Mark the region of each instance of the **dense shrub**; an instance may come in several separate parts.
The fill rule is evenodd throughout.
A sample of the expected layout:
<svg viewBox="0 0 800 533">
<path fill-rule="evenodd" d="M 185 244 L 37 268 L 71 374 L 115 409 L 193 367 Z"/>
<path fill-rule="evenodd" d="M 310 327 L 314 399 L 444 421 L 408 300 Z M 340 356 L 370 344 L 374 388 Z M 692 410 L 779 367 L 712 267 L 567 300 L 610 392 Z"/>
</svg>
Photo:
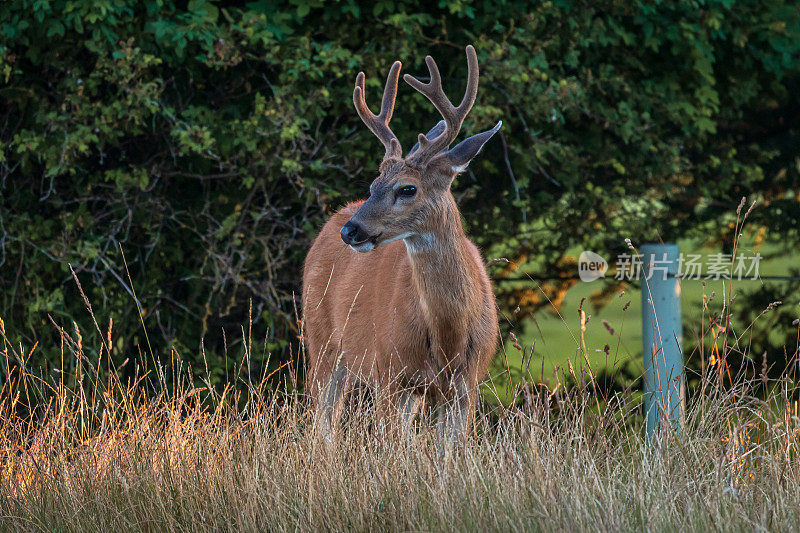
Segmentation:
<svg viewBox="0 0 800 533">
<path fill-rule="evenodd" d="M 482 71 L 479 100 L 464 128 L 472 133 L 503 118 L 503 134 L 454 186 L 472 235 L 489 255 L 538 261 L 537 271 L 557 272 L 563 252 L 576 243 L 599 251 L 618 251 L 623 239 L 668 239 L 705 231 L 708 238 L 729 237 L 724 219 L 745 195 L 765 206 L 751 216 L 766 229 L 765 238 L 800 243 L 798 193 L 800 90 L 800 15 L 794 2 L 677 1 L 673 2 L 377 2 L 368 8 L 354 1 L 232 2 L 14 0 L 0 3 L 0 151 L 0 317 L 27 345 L 53 331 L 48 316 L 71 331 L 76 320 L 87 335 L 113 317 L 113 355 L 121 361 L 139 349 L 165 355 L 171 345 L 186 359 L 222 375 L 234 362 L 222 354 L 242 338 L 240 327 L 252 312 L 254 336 L 266 340 L 266 351 L 285 354 L 296 333 L 295 302 L 305 250 L 327 213 L 366 192 L 382 152 L 351 107 L 352 82 L 359 68 L 367 71 L 368 99 L 375 106 L 387 67 L 398 57 L 409 72 L 422 73 L 425 53 L 437 57 L 451 95 L 461 93 L 465 71 L 463 44 L 475 43 Z M 403 86 L 393 127 L 409 149 L 413 135 L 438 121 L 424 97 Z M 71 264 L 101 322 L 95 329 L 70 273 Z M 516 305 L 523 293 L 500 288 L 503 305 Z M 153 345 L 145 349 L 142 321 Z M 205 362 L 198 348 L 204 338 Z"/>
</svg>

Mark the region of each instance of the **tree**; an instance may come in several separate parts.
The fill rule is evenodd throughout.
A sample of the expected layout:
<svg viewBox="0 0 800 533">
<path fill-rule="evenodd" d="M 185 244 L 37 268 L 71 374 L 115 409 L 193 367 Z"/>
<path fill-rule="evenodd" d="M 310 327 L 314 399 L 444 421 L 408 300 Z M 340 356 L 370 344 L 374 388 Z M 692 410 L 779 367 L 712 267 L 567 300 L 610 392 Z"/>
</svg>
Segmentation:
<svg viewBox="0 0 800 533">
<path fill-rule="evenodd" d="M 218 379 L 236 362 L 244 325 L 252 315 L 254 330 L 276 362 L 296 340 L 296 305 L 303 255 L 328 212 L 365 193 L 381 152 L 352 109 L 351 94 L 356 71 L 367 71 L 367 90 L 377 93 L 390 63 L 400 57 L 407 72 L 422 73 L 426 53 L 435 54 L 451 95 L 462 91 L 464 43 L 476 45 L 482 70 L 480 97 L 464 128 L 467 135 L 503 118 L 502 136 L 455 186 L 470 233 L 490 257 L 506 256 L 529 271 L 564 271 L 563 252 L 576 243 L 597 251 L 620 251 L 623 237 L 639 240 L 700 234 L 732 212 L 743 195 L 765 205 L 752 216 L 770 239 L 800 242 L 798 119 L 800 16 L 793 2 L 615 2 L 471 3 L 376 2 L 369 10 L 354 2 L 226 2 L 14 0 L 0 4 L 1 133 L 0 170 L 0 309 L 8 330 L 28 344 L 55 334 L 47 315 L 67 329 L 74 320 L 92 337 L 113 317 L 113 356 L 120 361 L 144 349 L 143 323 L 157 358 L 174 348 L 195 367 L 207 364 Z M 403 89 L 392 128 L 405 140 L 427 129 L 437 120 L 422 96 Z M 503 305 L 538 304 L 525 287 L 498 290 Z M 102 325 L 96 329 L 70 271 L 71 264 Z M 58 361 L 57 343 L 42 343 L 41 363 Z M 510 275 L 510 269 L 494 266 L 496 276 Z"/>
</svg>

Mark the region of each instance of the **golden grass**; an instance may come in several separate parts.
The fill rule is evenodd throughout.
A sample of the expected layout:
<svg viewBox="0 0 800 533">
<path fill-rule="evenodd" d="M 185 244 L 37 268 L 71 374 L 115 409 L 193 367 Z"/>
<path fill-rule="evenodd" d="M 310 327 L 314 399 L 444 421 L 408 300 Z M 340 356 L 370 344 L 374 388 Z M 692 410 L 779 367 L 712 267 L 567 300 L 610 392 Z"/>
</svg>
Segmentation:
<svg viewBox="0 0 800 533">
<path fill-rule="evenodd" d="M 218 392 L 210 386 L 196 387 L 197 379 L 173 357 L 150 374 L 137 371 L 125 381 L 103 353 L 112 347 L 110 325 L 92 362 L 84 354 L 80 330 L 70 335 L 60 328 L 64 357 L 75 363 L 69 376 L 56 370 L 38 378 L 26 368 L 32 351 L 9 344 L 0 319 L 2 344 L 0 381 L 0 529 L 76 531 L 233 530 L 502 530 L 614 531 L 625 530 L 797 530 L 800 526 L 800 473 L 798 391 L 793 378 L 800 353 L 795 349 L 780 380 L 768 382 L 766 372 L 750 381 L 730 375 L 724 355 L 733 349 L 726 341 L 719 362 L 703 368 L 701 383 L 693 388 L 682 430 L 676 433 L 665 427 L 658 439 L 648 442 L 643 435 L 641 395 L 626 391 L 609 396 L 598 389 L 591 372 L 589 383 L 570 366 L 567 381 L 549 389 L 544 385 L 512 385 L 501 377 L 496 397 L 513 398 L 509 407 L 493 401 L 480 404 L 474 431 L 463 443 L 441 443 L 426 412 L 410 439 L 377 430 L 369 411 L 353 406 L 335 440 L 314 438 L 307 400 L 298 391 L 292 365 L 282 388 L 267 376 L 257 383 L 239 376 Z M 727 325 L 732 297 L 726 297 Z M 249 363 L 249 340 L 243 357 Z"/>
<path fill-rule="evenodd" d="M 124 386 L 112 375 L 95 384 L 43 387 L 47 401 L 27 415 L 24 398 L 36 384 L 20 365 L 11 365 L 0 399 L 0 524 L 4 530 L 375 530 L 663 530 L 692 529 L 791 530 L 800 526 L 800 471 L 795 394 L 785 381 L 776 385 L 767 402 L 753 397 L 746 382 L 724 390 L 713 387 L 690 405 L 684 432 L 674 435 L 666 431 L 659 442 L 645 443 L 641 427 L 641 407 L 631 394 L 618 394 L 599 406 L 586 390 L 565 387 L 531 395 L 519 389 L 515 407 L 481 407 L 474 434 L 462 445 L 437 443 L 432 425 L 423 420 L 411 440 L 389 437 L 375 430 L 368 413 L 352 412 L 333 447 L 310 437 L 310 418 L 302 395 L 246 383 L 238 392 L 231 384 L 223 395 L 191 387 L 185 374 L 153 397 L 141 379 Z"/>
</svg>

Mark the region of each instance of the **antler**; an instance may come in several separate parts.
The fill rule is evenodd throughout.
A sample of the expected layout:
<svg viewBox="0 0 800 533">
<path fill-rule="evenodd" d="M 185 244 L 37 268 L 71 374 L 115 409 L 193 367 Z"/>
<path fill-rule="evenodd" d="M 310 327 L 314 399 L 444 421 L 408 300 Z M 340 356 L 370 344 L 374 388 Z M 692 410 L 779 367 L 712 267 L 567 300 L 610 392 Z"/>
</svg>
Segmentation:
<svg viewBox="0 0 800 533">
<path fill-rule="evenodd" d="M 361 71 L 357 76 L 353 96 L 354 105 L 361 119 L 383 144 L 386 150 L 384 159 L 391 157 L 402 157 L 402 149 L 399 141 L 388 125 L 393 113 L 401 64 L 399 61 L 395 61 L 389 72 L 383 95 L 380 114 L 376 116 L 369 109 L 365 101 L 364 90 L 365 75 Z"/>
<path fill-rule="evenodd" d="M 476 53 L 472 45 L 467 45 L 466 50 L 468 66 L 468 73 L 467 86 L 464 97 L 458 107 L 454 106 L 444 93 L 442 88 L 440 74 L 436 64 L 431 55 L 425 58 L 430 74 L 430 82 L 425 84 L 408 74 L 404 75 L 404 80 L 415 89 L 427 97 L 443 117 L 446 125 L 444 131 L 439 135 L 430 140 L 423 134 L 419 134 L 419 149 L 406 160 L 418 164 L 424 163 L 450 145 L 456 138 L 466 116 L 474 104 L 477 93 L 479 72 Z"/>
</svg>

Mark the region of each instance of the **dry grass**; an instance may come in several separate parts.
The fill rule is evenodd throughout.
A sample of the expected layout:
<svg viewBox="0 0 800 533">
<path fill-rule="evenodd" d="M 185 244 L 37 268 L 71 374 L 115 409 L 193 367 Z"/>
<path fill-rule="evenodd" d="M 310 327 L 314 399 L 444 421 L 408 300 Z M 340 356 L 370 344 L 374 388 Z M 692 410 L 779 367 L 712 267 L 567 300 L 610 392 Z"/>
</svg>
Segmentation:
<svg viewBox="0 0 800 533">
<path fill-rule="evenodd" d="M 496 408 L 479 413 L 476 431 L 464 446 L 437 444 L 432 428 L 424 422 L 410 441 L 379 435 L 366 415 L 353 413 L 333 449 L 310 438 L 309 415 L 301 395 L 250 385 L 218 395 L 205 389 L 192 389 L 184 378 L 152 398 L 142 379 L 125 386 L 114 379 L 75 387 L 38 385 L 20 364 L 4 383 L 0 413 L 0 505 L 3 529 L 10 530 L 367 530 L 517 530 L 744 529 L 791 530 L 800 526 L 800 462 L 793 390 L 780 381 L 767 402 L 751 396 L 747 382 L 724 390 L 712 387 L 690 407 L 684 432 L 647 446 L 641 433 L 641 409 L 630 394 L 619 394 L 599 406 L 589 394 L 567 388 L 532 395 L 519 391 L 520 401 L 513 408 Z M 49 402 L 29 416 L 21 406 L 34 387 L 48 392 Z"/>
<path fill-rule="evenodd" d="M 772 382 L 750 370 L 751 381 L 729 375 L 724 353 L 741 349 L 738 336 L 725 344 L 715 365 L 703 366 L 701 383 L 693 389 L 681 433 L 664 429 L 659 440 L 647 442 L 643 435 L 641 397 L 629 390 L 606 398 L 593 381 L 569 368 L 572 386 L 524 386 L 497 395 L 513 398 L 511 408 L 482 403 L 474 432 L 464 443 L 437 443 L 432 422 L 424 417 L 410 440 L 377 431 L 368 411 L 352 409 L 333 445 L 313 437 L 307 402 L 294 386 L 297 378 L 291 370 L 280 388 L 271 380 L 234 379 L 220 394 L 210 387 L 195 387 L 196 378 L 173 357 L 155 372 L 122 381 L 115 369 L 99 364 L 111 343 L 110 326 L 92 363 L 84 354 L 80 332 L 61 332 L 64 357 L 76 362 L 74 376 L 51 371 L 48 377 L 37 377 L 25 368 L 33 350 L 10 345 L 0 322 L 4 371 L 0 388 L 0 527 L 4 530 L 112 531 L 163 530 L 724 530 L 797 530 L 800 526 L 800 473 L 798 391 L 794 383 L 800 347 L 789 358 L 785 377 Z M 727 329 L 732 298 L 729 292 L 718 319 Z M 509 387 L 501 377 L 498 387 Z"/>
</svg>

